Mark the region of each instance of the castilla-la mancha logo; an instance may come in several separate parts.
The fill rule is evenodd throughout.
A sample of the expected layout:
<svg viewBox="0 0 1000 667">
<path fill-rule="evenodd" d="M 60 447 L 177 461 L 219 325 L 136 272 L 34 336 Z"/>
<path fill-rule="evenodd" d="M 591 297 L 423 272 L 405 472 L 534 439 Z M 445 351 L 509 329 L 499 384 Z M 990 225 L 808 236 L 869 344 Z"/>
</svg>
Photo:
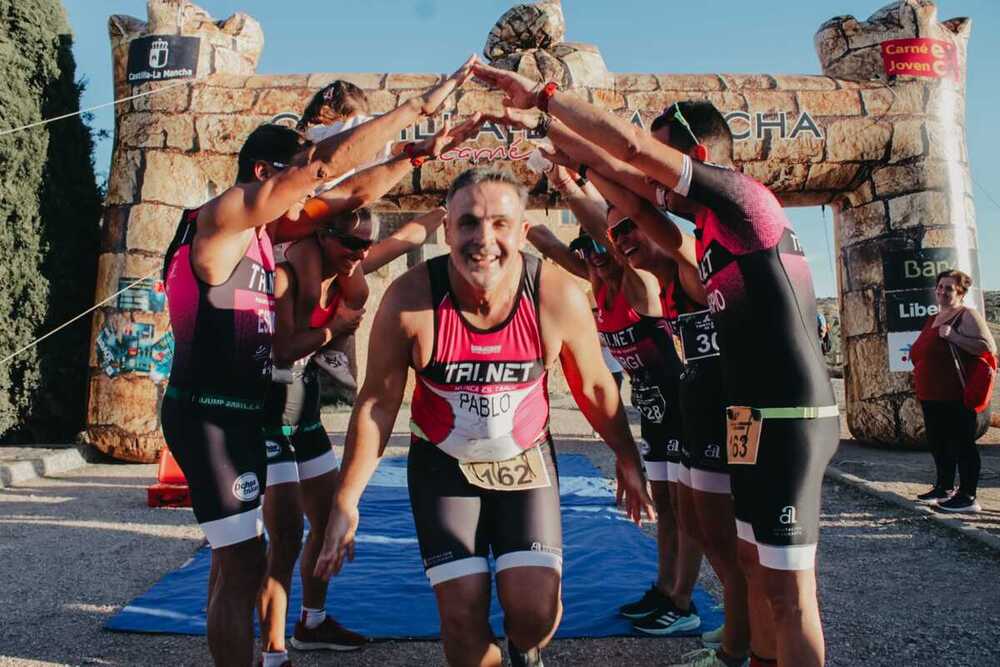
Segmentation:
<svg viewBox="0 0 1000 667">
<path fill-rule="evenodd" d="M 796 510 L 794 506 L 787 506 L 782 509 L 779 518 L 779 522 L 784 525 L 791 525 L 796 523 Z"/>
<path fill-rule="evenodd" d="M 169 45 L 166 40 L 160 39 L 152 42 L 150 46 L 149 55 L 149 66 L 154 69 L 159 69 L 167 65 L 169 54 Z"/>
</svg>

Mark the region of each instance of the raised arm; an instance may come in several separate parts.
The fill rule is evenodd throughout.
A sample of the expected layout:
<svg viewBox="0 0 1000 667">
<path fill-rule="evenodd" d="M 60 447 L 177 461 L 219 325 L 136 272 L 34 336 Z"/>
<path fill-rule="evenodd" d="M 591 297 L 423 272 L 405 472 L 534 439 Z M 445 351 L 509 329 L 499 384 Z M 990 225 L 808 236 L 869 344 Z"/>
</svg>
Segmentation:
<svg viewBox="0 0 1000 667">
<path fill-rule="evenodd" d="M 434 115 L 449 96 L 469 78 L 476 57 L 472 55 L 460 68 L 449 77 L 423 94 L 408 100 L 392 111 L 367 121 L 351 129 L 323 140 L 316 145 L 311 161 L 320 163 L 333 176 L 344 173 L 370 160 L 384 148 L 385 144 L 422 117 Z"/>
<path fill-rule="evenodd" d="M 438 207 L 406 223 L 389 236 L 381 240 L 373 246 L 363 261 L 362 266 L 364 273 L 371 273 L 378 270 L 395 259 L 421 246 L 434 232 L 442 224 L 447 212 L 444 207 Z"/>
<path fill-rule="evenodd" d="M 413 170 L 413 161 L 435 159 L 443 153 L 454 148 L 475 134 L 482 123 L 480 114 L 475 114 L 454 127 L 448 121 L 432 136 L 418 142 L 410 142 L 408 152 L 401 152 L 388 160 L 353 174 L 322 194 L 307 201 L 297 221 L 292 221 L 282 218 L 275 222 L 272 238 L 277 242 L 296 240 L 307 236 L 324 225 L 332 218 L 341 213 L 369 205 L 381 198 Z"/>
<path fill-rule="evenodd" d="M 322 550 L 317 560 L 315 575 L 325 579 L 340 572 L 346 558 L 353 561 L 355 535 L 359 520 L 358 503 L 378 464 L 379 459 L 390 435 L 403 398 L 413 341 L 403 322 L 404 311 L 412 308 L 412 294 L 406 294 L 403 282 L 412 278 L 413 274 L 405 274 L 387 289 L 373 322 L 365 381 L 358 394 L 349 425 L 337 491 L 333 503 Z"/>
<path fill-rule="evenodd" d="M 560 192 L 563 198 L 586 233 L 600 242 L 605 238 L 607 227 L 606 217 L 607 209 L 607 203 L 598 191 L 578 184 L 575 179 L 579 176 L 572 174 L 563 166 L 557 164 L 549 174 L 549 181 L 556 190 Z"/>
<path fill-rule="evenodd" d="M 678 184 L 684 165 L 684 154 L 659 142 L 646 131 L 613 114 L 568 93 L 556 90 L 547 100 L 547 111 L 563 122 L 572 130 L 593 143 L 605 149 L 613 156 L 634 166 L 653 179 L 672 189 Z M 473 65 L 474 75 L 506 93 L 505 106 L 526 109 L 536 107 L 544 98 L 543 85 L 516 73 L 496 68 L 478 62 Z"/>
<path fill-rule="evenodd" d="M 696 263 L 694 237 L 683 233 L 673 220 L 651 204 L 599 172 L 588 171 L 591 181 L 608 201 L 637 224 L 650 239 L 662 248 L 677 261 L 690 263 L 693 267 Z"/>
<path fill-rule="evenodd" d="M 584 279 L 590 279 L 584 260 L 574 252 L 543 224 L 534 222 L 527 232 L 528 241 L 545 257 L 553 261 L 571 274 Z"/>
</svg>

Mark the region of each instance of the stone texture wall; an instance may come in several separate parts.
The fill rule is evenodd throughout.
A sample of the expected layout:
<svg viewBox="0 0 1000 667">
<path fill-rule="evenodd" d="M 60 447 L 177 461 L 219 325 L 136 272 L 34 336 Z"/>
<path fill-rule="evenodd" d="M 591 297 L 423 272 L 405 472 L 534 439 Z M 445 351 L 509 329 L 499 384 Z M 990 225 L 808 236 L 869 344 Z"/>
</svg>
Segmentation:
<svg viewBox="0 0 1000 667">
<path fill-rule="evenodd" d="M 786 205 L 832 204 L 836 211 L 848 370 L 849 420 L 856 437 L 887 442 L 918 435 L 909 425 L 914 407 L 909 377 L 879 369 L 887 356 L 878 251 L 886 243 L 952 244 L 957 235 L 975 241 L 963 126 L 962 85 L 907 78 L 887 84 L 874 68 L 871 52 L 879 43 L 845 18 L 822 28 L 816 42 L 827 75 L 608 74 L 590 78 L 600 85 L 571 87 L 571 92 L 645 126 L 670 103 L 686 99 L 710 99 L 729 119 L 735 133 L 734 158 L 740 169 L 771 187 Z M 374 112 L 385 112 L 441 80 L 441 75 L 397 73 L 260 75 L 254 73 L 264 39 L 256 21 L 242 14 L 216 24 L 201 10 L 181 0 L 150 0 L 150 23 L 127 17 L 112 17 L 110 24 L 116 88 L 119 97 L 165 85 L 154 82 L 131 87 L 124 81 L 128 41 L 145 34 L 184 34 L 202 38 L 197 78 L 168 91 L 119 105 L 97 294 L 99 300 L 117 290 L 121 278 L 143 276 L 158 267 L 183 207 L 200 205 L 234 183 L 236 154 L 246 135 L 261 122 L 297 116 L 317 89 L 339 77 L 366 89 Z M 165 384 L 139 372 L 108 377 L 95 355 L 91 361 L 90 438 L 99 448 L 121 458 L 149 461 L 160 447 L 158 405 Z M 474 160 L 502 159 L 532 188 L 531 207 L 560 206 L 524 163 L 532 143 L 525 136 L 487 127 L 469 149 L 426 164 L 379 203 L 380 211 L 401 215 L 430 208 L 438 202 L 452 179 Z M 472 81 L 446 104 L 445 112 L 460 116 L 500 107 L 501 96 Z M 112 303 L 96 314 L 94 340 L 109 320 L 153 324 L 157 337 L 169 330 L 166 314 L 117 309 Z M 891 6 L 898 12 L 925 12 L 914 26 L 960 43 L 963 73 L 965 25 L 938 24 L 925 14 L 929 3 L 909 0 Z M 400 261 L 372 278 L 372 304 L 376 304 L 389 280 L 406 266 Z M 407 134 L 434 131 L 429 120 Z M 363 367 L 366 346 L 361 344 L 358 362 Z M 597 49 L 577 48 L 575 52 L 595 54 Z M 366 342 L 366 327 L 357 340 Z"/>
</svg>

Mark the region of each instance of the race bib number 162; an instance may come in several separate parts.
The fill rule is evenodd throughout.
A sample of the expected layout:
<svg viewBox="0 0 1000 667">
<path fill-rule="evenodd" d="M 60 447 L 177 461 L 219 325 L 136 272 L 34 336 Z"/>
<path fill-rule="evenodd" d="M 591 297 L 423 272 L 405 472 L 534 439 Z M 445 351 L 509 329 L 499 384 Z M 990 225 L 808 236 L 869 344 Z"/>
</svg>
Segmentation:
<svg viewBox="0 0 1000 667">
<path fill-rule="evenodd" d="M 477 461 L 459 462 L 460 469 L 468 482 L 475 486 L 489 490 L 516 491 L 550 486 L 551 481 L 539 447 L 533 447 L 512 458 L 502 461 Z"/>
</svg>

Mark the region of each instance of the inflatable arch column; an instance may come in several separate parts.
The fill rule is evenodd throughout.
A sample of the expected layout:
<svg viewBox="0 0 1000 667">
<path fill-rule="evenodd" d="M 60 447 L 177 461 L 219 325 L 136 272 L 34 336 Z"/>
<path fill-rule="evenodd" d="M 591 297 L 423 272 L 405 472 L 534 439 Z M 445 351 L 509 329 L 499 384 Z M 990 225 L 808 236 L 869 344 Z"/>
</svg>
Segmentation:
<svg viewBox="0 0 1000 667">
<path fill-rule="evenodd" d="M 883 82 L 883 86 L 861 90 L 861 101 L 867 119 L 828 145 L 828 151 L 849 152 L 864 158 L 881 160 L 867 169 L 857 186 L 834 201 L 848 424 L 855 438 L 887 444 L 917 444 L 924 440 L 922 412 L 913 392 L 909 348 L 928 315 L 935 311 L 934 278 L 944 268 L 958 268 L 973 276 L 975 287 L 980 287 L 974 206 L 965 138 L 965 95 L 966 49 L 971 23 L 967 18 L 937 22 L 936 7 L 927 0 L 910 0 L 890 4 L 862 23 L 850 16 L 834 18 L 822 26 L 815 39 L 824 74 L 846 81 Z M 983 312 L 983 293 L 977 288 L 966 297 L 967 304 Z"/>
<path fill-rule="evenodd" d="M 978 277 L 974 218 L 964 137 L 964 72 L 969 22 L 963 18 L 939 23 L 928 0 L 898 0 L 862 22 L 846 16 L 824 23 L 816 38 L 824 75 L 611 73 L 594 45 L 566 42 L 562 5 L 554 0 L 509 9 L 488 34 L 484 55 L 494 63 L 539 80 L 556 80 L 567 90 L 644 127 L 674 100 L 710 99 L 728 119 L 734 132 L 734 164 L 772 189 L 785 205 L 834 207 L 846 362 L 848 423 L 856 438 L 887 443 L 916 443 L 922 439 L 922 420 L 906 367 L 905 349 L 933 301 L 929 292 L 936 269 L 955 266 Z M 250 131 L 262 122 L 293 122 L 315 92 L 334 79 L 347 79 L 366 91 L 373 113 L 385 112 L 440 81 L 440 74 L 328 73 L 259 76 L 254 72 L 264 42 L 259 24 L 242 13 L 218 23 L 186 0 L 149 0 L 149 22 L 117 15 L 110 20 L 117 97 L 177 86 L 118 106 L 96 298 L 100 301 L 139 278 L 149 278 L 100 309 L 94 322 L 87 438 L 101 450 L 125 460 L 153 461 L 162 445 L 158 415 L 170 363 L 171 337 L 157 270 L 183 208 L 199 205 L 234 183 L 237 152 Z M 533 137 L 487 125 L 473 141 L 419 168 L 377 204 L 389 228 L 437 205 L 453 178 L 473 163 L 501 161 L 531 188 L 531 208 L 560 207 L 543 180 L 525 167 Z M 458 116 L 499 109 L 502 95 L 472 81 L 447 102 L 443 111 Z M 376 303 L 390 280 L 407 267 L 402 258 L 371 278 L 371 299 Z M 434 120 L 404 131 L 404 140 L 434 132 Z M 367 351 L 359 346 L 356 363 L 363 374 Z M 367 340 L 366 324 L 357 339 Z M 978 291 L 970 300 L 982 304 Z"/>
</svg>

